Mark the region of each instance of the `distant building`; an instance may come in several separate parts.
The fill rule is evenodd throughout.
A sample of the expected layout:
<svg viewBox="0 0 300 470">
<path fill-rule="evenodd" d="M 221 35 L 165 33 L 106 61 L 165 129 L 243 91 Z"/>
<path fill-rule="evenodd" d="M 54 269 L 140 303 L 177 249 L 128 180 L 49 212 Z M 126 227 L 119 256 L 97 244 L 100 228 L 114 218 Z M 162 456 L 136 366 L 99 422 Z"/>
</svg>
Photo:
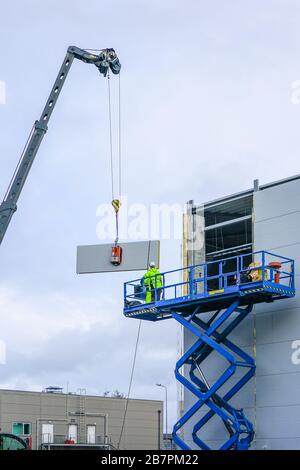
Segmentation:
<svg viewBox="0 0 300 470">
<path fill-rule="evenodd" d="M 76 394 L 64 394 L 61 389 L 51 387 L 42 392 L 0 390 L 0 427 L 2 433 L 10 433 L 25 439 L 31 443 L 33 449 L 48 448 L 64 448 L 74 446 L 112 448 L 117 448 L 120 437 L 126 403 L 126 399 L 86 395 L 84 390 Z M 143 449 L 147 450 L 158 449 L 163 439 L 162 430 L 163 402 L 151 400 L 130 399 L 123 433 L 119 449 Z"/>
</svg>

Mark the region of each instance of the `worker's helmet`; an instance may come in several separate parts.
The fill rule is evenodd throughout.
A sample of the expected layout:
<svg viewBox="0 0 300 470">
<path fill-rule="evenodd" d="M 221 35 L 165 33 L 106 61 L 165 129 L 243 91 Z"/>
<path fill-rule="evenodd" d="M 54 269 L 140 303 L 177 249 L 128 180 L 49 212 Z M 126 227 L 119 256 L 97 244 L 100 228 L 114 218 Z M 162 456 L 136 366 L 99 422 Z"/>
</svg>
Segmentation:
<svg viewBox="0 0 300 470">
<path fill-rule="evenodd" d="M 152 268 L 156 267 L 156 263 L 153 261 L 152 260 L 149 264 L 150 267 Z"/>
</svg>

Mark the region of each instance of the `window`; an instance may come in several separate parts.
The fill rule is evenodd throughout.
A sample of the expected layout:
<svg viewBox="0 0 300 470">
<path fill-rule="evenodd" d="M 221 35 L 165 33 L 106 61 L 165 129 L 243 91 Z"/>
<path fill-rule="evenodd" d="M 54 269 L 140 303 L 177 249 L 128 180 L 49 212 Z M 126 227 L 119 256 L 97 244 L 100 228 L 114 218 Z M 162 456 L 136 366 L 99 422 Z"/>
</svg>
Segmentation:
<svg viewBox="0 0 300 470">
<path fill-rule="evenodd" d="M 237 199 L 218 204 L 205 208 L 204 214 L 205 218 L 205 226 L 207 227 L 212 225 L 219 224 L 226 222 L 232 221 L 239 218 L 247 216 L 252 214 L 252 196 L 246 196 L 248 197 L 237 198 Z"/>
<path fill-rule="evenodd" d="M 220 267 L 219 260 L 223 260 L 221 267 L 223 273 L 232 273 L 238 269 L 236 256 L 241 254 L 244 255 L 244 265 L 250 264 L 252 260 L 250 253 L 252 252 L 252 205 L 253 203 L 252 196 L 246 196 L 209 206 L 204 210 L 205 218 L 205 259 L 209 263 L 207 269 L 208 276 L 218 276 Z M 208 290 L 223 289 L 223 278 L 215 278 L 208 281 Z M 235 283 L 234 275 L 227 275 L 227 284 Z"/>
<path fill-rule="evenodd" d="M 232 249 L 239 246 L 251 244 L 252 242 L 252 219 L 247 219 L 240 222 L 236 222 L 234 221 L 230 224 L 209 230 L 206 233 L 206 253 L 208 254 L 214 252 L 222 251 L 228 249 Z"/>
<path fill-rule="evenodd" d="M 214 261 L 228 256 L 233 256 L 240 254 L 248 253 L 252 251 L 252 214 L 253 200 L 252 196 L 239 197 L 223 203 L 219 203 L 205 207 L 204 213 L 205 217 L 205 249 L 206 261 Z"/>
<path fill-rule="evenodd" d="M 68 438 L 69 440 L 73 440 L 76 444 L 77 442 L 77 426 L 78 425 L 70 424 L 68 428 Z"/>
<path fill-rule="evenodd" d="M 12 433 L 17 436 L 22 435 L 23 433 L 23 423 L 14 423 L 12 427 Z"/>
<path fill-rule="evenodd" d="M 51 444 L 53 443 L 54 432 L 54 428 L 53 424 L 49 423 L 43 423 L 42 426 L 42 443 Z"/>
<path fill-rule="evenodd" d="M 31 435 L 31 423 L 14 422 L 12 426 L 12 433 L 17 436 L 27 436 Z"/>
<path fill-rule="evenodd" d="M 96 444 L 96 426 L 94 425 L 88 425 L 87 428 L 87 443 L 90 444 Z"/>
<path fill-rule="evenodd" d="M 24 423 L 23 426 L 23 435 L 30 435 L 31 433 L 31 424 L 29 423 Z"/>
</svg>

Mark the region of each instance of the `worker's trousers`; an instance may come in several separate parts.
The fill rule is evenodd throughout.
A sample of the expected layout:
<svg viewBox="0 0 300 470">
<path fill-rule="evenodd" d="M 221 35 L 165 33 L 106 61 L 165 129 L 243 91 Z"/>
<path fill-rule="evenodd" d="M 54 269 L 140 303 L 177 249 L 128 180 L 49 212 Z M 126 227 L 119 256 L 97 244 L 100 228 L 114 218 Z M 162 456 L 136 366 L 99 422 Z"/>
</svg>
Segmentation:
<svg viewBox="0 0 300 470">
<path fill-rule="evenodd" d="M 160 300 L 162 292 L 162 289 L 160 288 L 156 289 L 150 290 L 147 289 L 146 292 L 146 303 L 154 302 L 156 299 L 156 301 Z"/>
</svg>

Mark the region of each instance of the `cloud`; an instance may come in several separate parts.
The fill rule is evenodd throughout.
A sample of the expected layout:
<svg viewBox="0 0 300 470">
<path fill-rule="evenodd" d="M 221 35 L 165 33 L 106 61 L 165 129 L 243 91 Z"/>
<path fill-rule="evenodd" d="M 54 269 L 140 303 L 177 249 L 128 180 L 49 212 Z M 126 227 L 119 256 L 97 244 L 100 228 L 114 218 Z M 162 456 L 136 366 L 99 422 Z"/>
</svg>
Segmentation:
<svg viewBox="0 0 300 470">
<path fill-rule="evenodd" d="M 122 100 L 123 188 L 131 203 L 184 203 L 191 198 L 201 202 L 249 188 L 254 178 L 267 182 L 298 173 L 299 107 L 290 103 L 291 83 L 300 78 L 298 55 L 300 6 L 298 1 L 284 0 L 231 2 L 159 1 L 110 1 L 62 2 L 45 0 L 41 9 L 37 0 L 22 2 L 12 0 L 1 6 L 0 42 L 10 46 L 3 50 L 1 78 L 6 83 L 7 105 L 0 106 L 1 150 L 0 191 L 5 192 L 32 124 L 39 117 L 68 46 L 72 43 L 84 47 L 115 47 L 123 66 L 121 80 Z M 1 337 L 7 344 L 7 366 L 1 366 L 2 386 L 40 390 L 50 384 L 69 385 L 71 389 L 85 386 L 94 393 L 117 388 L 126 393 L 137 327 L 137 322 L 122 317 L 122 283 L 136 275 L 128 274 L 78 277 L 75 273 L 75 253 L 77 244 L 96 243 L 97 205 L 111 200 L 106 82 L 93 67 L 75 61 L 50 122 L 48 131 L 31 170 L 1 249 L 0 289 Z M 143 323 L 133 394 L 140 397 L 163 398 L 163 394 L 153 383 L 166 381 L 176 416 L 176 387 L 173 375 L 177 344 L 176 326 L 170 321 L 155 324 Z M 180 263 L 180 243 L 164 242 L 162 246 L 162 269 L 176 268 Z M 113 99 L 116 104 L 117 81 L 113 81 Z"/>
<path fill-rule="evenodd" d="M 32 297 L 14 289 L 10 285 L 0 288 L 0 306 L 2 317 L 2 338 L 5 342 L 7 351 L 7 364 L 1 367 L 1 387 L 22 389 L 41 390 L 50 385 L 58 385 L 75 392 L 79 388 L 86 388 L 88 393 L 100 394 L 107 390 L 118 390 L 127 393 L 137 332 L 138 321 L 126 319 L 110 296 L 85 299 L 74 294 L 52 292 L 48 295 L 36 295 Z M 138 352 L 132 397 L 161 399 L 155 388 L 155 382 L 166 380 L 173 389 L 176 383 L 172 371 L 176 359 L 177 331 L 175 325 L 170 326 L 143 322 Z M 162 343 L 160 338 L 168 329 L 168 335 Z"/>
</svg>

